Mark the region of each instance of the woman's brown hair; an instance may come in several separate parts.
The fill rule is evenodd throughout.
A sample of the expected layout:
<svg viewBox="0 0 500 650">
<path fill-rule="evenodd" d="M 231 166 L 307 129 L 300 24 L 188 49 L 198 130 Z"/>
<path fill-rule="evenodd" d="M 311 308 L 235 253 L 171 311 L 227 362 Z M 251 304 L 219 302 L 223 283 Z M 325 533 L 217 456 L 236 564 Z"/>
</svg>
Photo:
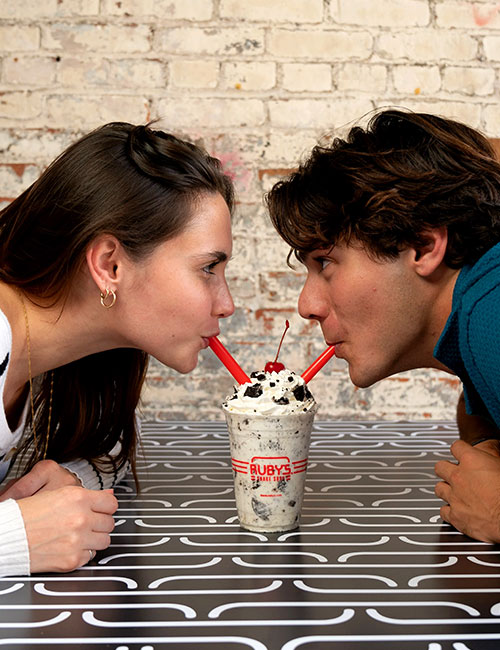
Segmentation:
<svg viewBox="0 0 500 650">
<path fill-rule="evenodd" d="M 459 268 L 475 261 L 500 240 L 500 165 L 487 139 L 478 132 L 458 122 L 427 114 L 387 110 L 373 116 L 366 129 L 354 126 L 346 139 L 335 138 L 329 147 L 316 146 L 306 161 L 288 178 L 277 183 L 266 197 L 272 222 L 281 236 L 292 248 L 299 259 L 310 250 L 328 247 L 355 238 L 364 245 L 369 253 L 378 258 L 394 258 L 405 248 L 422 246 L 425 242 L 425 231 L 432 227 L 447 226 L 448 243 L 445 261 L 450 268 Z"/>
<path fill-rule="evenodd" d="M 126 123 L 110 123 L 88 134 L 64 151 L 33 184 L 0 213 L 0 280 L 25 292 L 31 299 L 63 305 L 77 274 L 84 263 L 86 250 L 93 240 L 102 233 L 112 234 L 118 239 L 130 257 L 136 261 L 144 259 L 155 247 L 183 231 L 193 214 L 193 205 L 206 194 L 221 193 L 231 211 L 233 206 L 233 190 L 231 181 L 221 170 L 219 162 L 199 147 L 162 131 Z M 147 368 L 148 357 L 143 351 L 132 349 L 113 349 L 83 358 L 53 370 L 52 426 L 46 456 L 60 462 L 83 458 L 109 472 L 115 472 L 129 460 L 135 475 L 135 456 L 137 437 L 135 414 Z M 35 401 L 36 431 L 46 431 L 49 417 L 50 372 L 40 378 Z M 121 452 L 112 459 L 108 454 L 120 440 Z M 23 454 L 29 447 L 33 436 L 28 435 L 22 448 Z M 27 462 L 30 468 L 38 459 L 35 450 Z"/>
</svg>

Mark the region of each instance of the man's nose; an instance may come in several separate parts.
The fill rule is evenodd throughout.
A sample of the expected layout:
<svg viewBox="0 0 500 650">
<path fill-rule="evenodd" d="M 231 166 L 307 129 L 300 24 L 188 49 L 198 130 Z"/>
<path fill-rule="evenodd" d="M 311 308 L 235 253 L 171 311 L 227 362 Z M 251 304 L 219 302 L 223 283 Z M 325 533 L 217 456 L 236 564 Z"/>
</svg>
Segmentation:
<svg viewBox="0 0 500 650">
<path fill-rule="evenodd" d="M 321 321 L 326 318 L 328 311 L 328 303 L 325 294 L 325 290 L 321 281 L 315 277 L 308 276 L 298 299 L 298 309 L 301 316 L 306 319 Z"/>
</svg>

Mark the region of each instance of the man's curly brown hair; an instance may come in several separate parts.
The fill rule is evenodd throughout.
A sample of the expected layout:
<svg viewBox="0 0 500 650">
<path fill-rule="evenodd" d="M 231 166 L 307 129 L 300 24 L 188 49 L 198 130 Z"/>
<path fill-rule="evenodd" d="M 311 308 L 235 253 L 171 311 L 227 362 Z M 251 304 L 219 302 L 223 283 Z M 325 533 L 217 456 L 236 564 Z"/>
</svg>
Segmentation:
<svg viewBox="0 0 500 650">
<path fill-rule="evenodd" d="M 335 138 L 329 147 L 316 146 L 309 157 L 294 173 L 274 186 L 266 198 L 272 223 L 300 260 L 309 251 L 357 239 L 374 258 L 394 258 L 403 250 L 410 247 L 417 248 L 425 244 L 425 234 L 430 228 L 446 226 L 449 235 L 445 263 L 452 268 L 458 268 L 474 262 L 500 240 L 500 165 L 488 140 L 477 131 L 458 122 L 428 114 L 386 110 L 374 116 L 365 129 L 358 126 L 351 129 L 346 140 Z"/>
</svg>

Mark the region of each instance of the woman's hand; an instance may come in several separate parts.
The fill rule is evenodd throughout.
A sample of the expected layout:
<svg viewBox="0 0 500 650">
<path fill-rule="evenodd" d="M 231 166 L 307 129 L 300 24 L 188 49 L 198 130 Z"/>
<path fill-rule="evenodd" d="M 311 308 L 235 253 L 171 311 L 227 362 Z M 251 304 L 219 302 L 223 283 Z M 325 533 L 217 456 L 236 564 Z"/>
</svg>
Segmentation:
<svg viewBox="0 0 500 650">
<path fill-rule="evenodd" d="M 79 479 L 71 472 L 52 460 L 44 460 L 37 462 L 28 473 L 21 477 L 10 481 L 0 493 L 0 502 L 10 498 L 17 500 L 23 498 L 34 495 L 39 492 L 53 490 L 68 486 L 81 486 Z"/>
<path fill-rule="evenodd" d="M 435 472 L 443 481 L 436 484 L 435 494 L 447 503 L 440 510 L 442 519 L 470 537 L 484 542 L 495 543 L 500 542 L 500 458 L 492 444 L 481 443 L 474 447 L 462 440 L 457 440 L 451 447 L 451 452 L 458 462 L 439 461 L 435 466 Z"/>
<path fill-rule="evenodd" d="M 110 545 L 110 534 L 114 527 L 113 514 L 119 505 L 111 490 L 96 491 L 74 486 L 69 486 L 47 492 L 42 490 L 27 498 L 21 498 L 18 502 L 25 525 L 30 555 L 30 569 L 31 573 L 44 572 L 66 572 L 74 570 L 88 563 L 97 550 L 103 550 Z"/>
</svg>

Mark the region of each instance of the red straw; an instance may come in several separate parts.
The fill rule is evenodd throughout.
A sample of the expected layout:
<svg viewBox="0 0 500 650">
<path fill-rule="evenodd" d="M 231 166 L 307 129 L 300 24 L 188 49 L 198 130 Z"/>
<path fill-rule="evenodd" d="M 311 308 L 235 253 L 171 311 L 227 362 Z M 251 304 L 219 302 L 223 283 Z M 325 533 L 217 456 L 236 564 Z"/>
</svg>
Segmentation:
<svg viewBox="0 0 500 650">
<path fill-rule="evenodd" d="M 234 378 L 240 384 L 251 382 L 251 380 L 228 351 L 218 339 L 217 337 L 209 337 L 209 345 L 212 350 Z"/>
<path fill-rule="evenodd" d="M 335 350 L 335 346 L 328 346 L 327 348 L 301 375 L 305 382 L 308 383 L 327 362 L 334 356 Z"/>
</svg>

